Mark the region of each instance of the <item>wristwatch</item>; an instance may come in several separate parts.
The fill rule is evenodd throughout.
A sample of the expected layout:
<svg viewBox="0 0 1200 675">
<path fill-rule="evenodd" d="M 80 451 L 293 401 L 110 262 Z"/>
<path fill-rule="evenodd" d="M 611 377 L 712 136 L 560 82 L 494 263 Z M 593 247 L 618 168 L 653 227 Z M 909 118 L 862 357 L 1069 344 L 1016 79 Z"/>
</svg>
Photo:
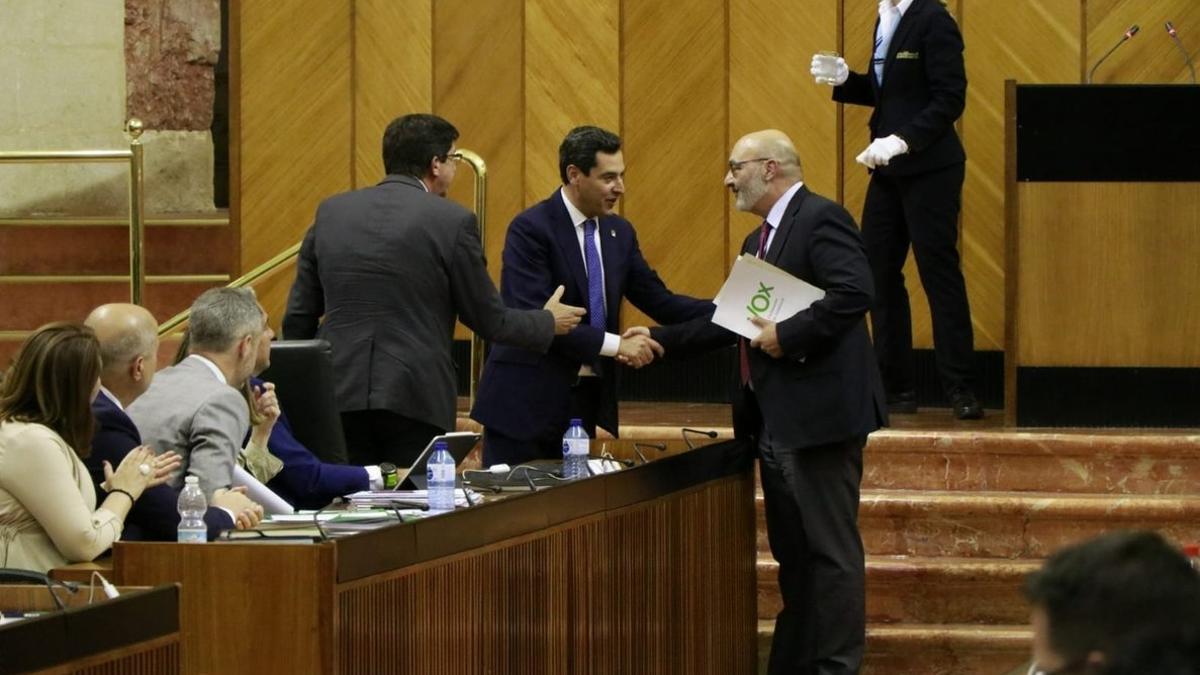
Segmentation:
<svg viewBox="0 0 1200 675">
<path fill-rule="evenodd" d="M 383 481 L 383 485 L 385 489 L 395 489 L 398 485 L 398 474 L 396 465 L 389 462 L 382 462 L 379 466 Z"/>
</svg>

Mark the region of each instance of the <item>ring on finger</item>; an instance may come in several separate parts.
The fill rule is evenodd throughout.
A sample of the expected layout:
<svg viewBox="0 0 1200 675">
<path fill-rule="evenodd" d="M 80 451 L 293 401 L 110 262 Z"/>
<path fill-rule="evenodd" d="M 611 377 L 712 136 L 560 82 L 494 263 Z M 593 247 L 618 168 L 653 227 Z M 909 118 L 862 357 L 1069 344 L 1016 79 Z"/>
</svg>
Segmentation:
<svg viewBox="0 0 1200 675">
<path fill-rule="evenodd" d="M 151 473 L 151 468 L 148 463 L 143 463 L 138 466 L 138 470 L 141 475 L 146 476 Z"/>
</svg>

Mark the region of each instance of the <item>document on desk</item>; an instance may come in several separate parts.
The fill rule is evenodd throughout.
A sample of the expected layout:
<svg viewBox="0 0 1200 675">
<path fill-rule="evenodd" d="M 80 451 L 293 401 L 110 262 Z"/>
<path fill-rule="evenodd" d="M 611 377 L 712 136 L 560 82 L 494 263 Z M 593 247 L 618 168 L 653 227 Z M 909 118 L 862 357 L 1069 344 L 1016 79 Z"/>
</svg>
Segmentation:
<svg viewBox="0 0 1200 675">
<path fill-rule="evenodd" d="M 743 254 L 736 259 L 729 276 L 714 300 L 716 307 L 711 321 L 748 339 L 756 338 L 762 330 L 749 321 L 751 317 L 758 317 L 775 322 L 782 321 L 807 308 L 825 296 L 825 291 L 796 277 L 754 256 Z"/>
<path fill-rule="evenodd" d="M 251 500 L 261 505 L 266 515 L 287 514 L 292 514 L 295 510 L 289 503 L 240 466 L 235 465 L 232 480 L 234 486 L 246 486 L 246 496 Z"/>
</svg>

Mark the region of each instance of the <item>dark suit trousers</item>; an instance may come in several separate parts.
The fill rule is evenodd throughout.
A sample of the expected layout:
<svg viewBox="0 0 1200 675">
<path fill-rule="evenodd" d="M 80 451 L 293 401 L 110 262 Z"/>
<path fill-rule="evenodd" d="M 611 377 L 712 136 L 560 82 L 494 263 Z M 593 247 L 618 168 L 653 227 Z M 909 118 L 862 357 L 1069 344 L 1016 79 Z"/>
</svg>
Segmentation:
<svg viewBox="0 0 1200 675">
<path fill-rule="evenodd" d="M 410 467 L 434 436 L 447 432 L 435 426 L 405 417 L 388 410 L 361 410 L 341 413 L 345 439 L 350 463 L 360 465 L 376 465 L 386 461 L 401 467 Z"/>
<path fill-rule="evenodd" d="M 769 675 L 837 675 L 858 673 L 862 663 L 865 641 L 865 565 L 864 550 L 857 523 L 865 436 L 833 444 L 799 448 L 774 448 L 764 431 L 759 444 L 760 472 L 764 495 L 768 539 L 773 556 L 779 564 L 779 584 L 783 608 L 776 619 L 768 670 Z"/>
<path fill-rule="evenodd" d="M 562 437 L 567 428 L 546 430 L 535 438 L 528 440 L 514 438 L 485 428 L 483 440 L 483 466 L 487 467 L 501 462 L 512 466 L 539 459 L 562 459 Z M 603 395 L 603 377 L 580 377 L 570 390 L 570 418 L 581 418 L 584 429 L 590 438 L 595 438 L 598 413 Z"/>
<path fill-rule="evenodd" d="M 904 281 L 903 268 L 911 243 L 921 281 L 930 305 L 937 368 L 947 395 L 961 387 L 970 387 L 972 378 L 973 336 L 969 305 L 958 250 L 958 222 L 965 165 L 960 163 L 938 170 L 911 176 L 883 176 L 876 172 L 872 175 L 865 202 L 862 223 L 864 240 L 876 286 L 875 301 L 871 309 L 872 332 L 878 361 L 886 392 L 893 393 L 915 390 L 915 381 L 910 304 Z"/>
</svg>

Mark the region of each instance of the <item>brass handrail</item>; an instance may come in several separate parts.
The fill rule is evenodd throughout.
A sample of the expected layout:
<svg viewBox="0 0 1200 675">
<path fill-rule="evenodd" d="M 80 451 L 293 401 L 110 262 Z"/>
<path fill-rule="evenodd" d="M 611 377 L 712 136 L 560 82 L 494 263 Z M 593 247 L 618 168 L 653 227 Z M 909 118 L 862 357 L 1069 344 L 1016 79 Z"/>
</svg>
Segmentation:
<svg viewBox="0 0 1200 675">
<path fill-rule="evenodd" d="M 247 286 L 287 263 L 298 255 L 302 243 L 297 243 L 229 283 L 227 287 L 236 288 Z M 158 331 L 159 336 L 166 335 L 172 330 L 187 321 L 190 315 L 190 306 L 160 325 Z"/>
<path fill-rule="evenodd" d="M 486 193 L 487 171 L 485 161 L 476 152 L 463 148 L 457 148 L 463 159 L 474 171 L 474 193 L 475 209 L 481 245 L 486 245 Z M 272 272 L 298 255 L 301 243 L 297 243 L 227 285 L 231 287 L 243 287 Z M 470 377 L 469 400 L 473 404 L 483 364 L 483 340 L 473 332 L 471 340 L 469 373 Z M 190 308 L 179 313 L 159 326 L 158 335 L 163 337 L 188 320 L 190 313 Z"/>
<path fill-rule="evenodd" d="M 130 301 L 135 304 L 141 304 L 145 279 L 143 255 L 144 193 L 144 165 L 143 148 L 140 139 L 145 126 L 138 118 L 128 120 L 125 131 L 130 135 L 130 150 L 33 151 L 0 152 L 0 164 L 79 163 L 106 163 L 129 162 L 129 195 Z"/>
</svg>

